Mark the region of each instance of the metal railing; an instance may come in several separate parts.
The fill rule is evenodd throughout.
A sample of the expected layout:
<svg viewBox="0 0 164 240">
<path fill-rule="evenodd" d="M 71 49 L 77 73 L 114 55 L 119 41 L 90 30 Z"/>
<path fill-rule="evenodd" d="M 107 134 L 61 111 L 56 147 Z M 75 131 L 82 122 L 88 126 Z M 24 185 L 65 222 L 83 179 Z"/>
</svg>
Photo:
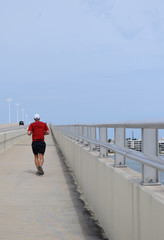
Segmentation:
<svg viewBox="0 0 164 240">
<path fill-rule="evenodd" d="M 120 123 L 98 124 L 89 124 L 63 125 L 53 126 L 58 131 L 80 143 L 90 146 L 90 150 L 96 150 L 98 145 L 100 153 L 99 157 L 108 157 L 108 151 L 111 150 L 115 153 L 114 163 L 114 167 L 127 167 L 126 162 L 126 158 L 134 160 L 142 164 L 142 180 L 141 184 L 146 185 L 159 185 L 159 175 L 158 171 L 164 171 L 164 160 L 158 156 L 158 129 L 164 129 L 164 122 L 128 122 L 124 123 Z M 142 137 L 142 152 L 138 152 L 130 149 L 126 147 L 126 129 L 133 128 L 141 129 Z M 114 144 L 108 143 L 108 128 L 114 128 Z"/>
</svg>

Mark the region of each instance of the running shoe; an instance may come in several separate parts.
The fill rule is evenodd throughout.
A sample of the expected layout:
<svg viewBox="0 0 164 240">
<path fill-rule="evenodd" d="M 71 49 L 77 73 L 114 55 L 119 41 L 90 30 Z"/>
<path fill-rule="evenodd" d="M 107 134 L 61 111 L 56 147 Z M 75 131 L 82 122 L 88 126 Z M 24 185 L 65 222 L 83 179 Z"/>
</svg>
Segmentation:
<svg viewBox="0 0 164 240">
<path fill-rule="evenodd" d="M 40 175 L 44 175 L 44 172 L 41 166 L 38 166 L 39 173 Z"/>
</svg>

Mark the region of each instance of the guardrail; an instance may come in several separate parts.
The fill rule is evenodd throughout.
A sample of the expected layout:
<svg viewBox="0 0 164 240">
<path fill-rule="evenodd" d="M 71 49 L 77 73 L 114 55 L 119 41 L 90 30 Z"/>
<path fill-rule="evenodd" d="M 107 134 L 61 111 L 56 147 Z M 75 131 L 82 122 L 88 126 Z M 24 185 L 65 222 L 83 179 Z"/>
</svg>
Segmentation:
<svg viewBox="0 0 164 240">
<path fill-rule="evenodd" d="M 65 135 L 80 143 L 90 146 L 90 150 L 95 150 L 99 145 L 100 157 L 108 157 L 108 150 L 112 150 L 115 154 L 114 163 L 114 167 L 127 167 L 126 162 L 126 158 L 134 160 L 142 164 L 142 185 L 158 185 L 160 184 L 158 171 L 164 171 L 164 160 L 158 156 L 158 129 L 164 129 L 164 122 L 132 122 L 120 123 L 98 124 L 89 124 L 63 125 L 53 126 L 56 130 L 61 132 Z M 142 131 L 142 152 L 138 152 L 127 148 L 125 143 L 126 137 L 126 128 L 140 128 Z M 108 128 L 114 128 L 114 144 L 108 143 Z"/>
<path fill-rule="evenodd" d="M 21 130 L 17 130 L 1 133 L 0 134 L 0 152 L 1 152 L 7 149 L 12 146 L 19 141 L 24 137 L 26 136 L 27 130 L 28 129 L 19 129 Z"/>
</svg>

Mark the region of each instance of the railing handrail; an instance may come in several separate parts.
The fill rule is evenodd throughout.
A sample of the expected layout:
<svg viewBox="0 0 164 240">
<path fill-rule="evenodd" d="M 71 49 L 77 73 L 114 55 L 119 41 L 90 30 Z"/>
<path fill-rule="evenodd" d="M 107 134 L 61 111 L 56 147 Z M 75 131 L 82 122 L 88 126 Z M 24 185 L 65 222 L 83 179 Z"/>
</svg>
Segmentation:
<svg viewBox="0 0 164 240">
<path fill-rule="evenodd" d="M 83 142 L 83 144 L 89 144 L 92 151 L 97 146 L 101 147 L 100 148 L 100 157 L 107 156 L 108 154 L 108 150 L 111 150 L 115 153 L 114 164 L 115 167 L 126 167 L 126 158 L 134 160 L 142 164 L 142 183 L 145 185 L 155 184 L 159 184 L 159 177 L 158 170 L 164 171 L 164 160 L 158 156 L 158 129 L 164 129 L 164 122 L 160 121 L 138 122 L 132 122 L 120 123 L 92 124 L 86 124 L 64 125 L 54 125 L 55 129 L 70 137 L 71 137 L 80 142 Z M 127 148 L 125 144 L 126 140 L 126 128 L 137 128 L 142 129 L 142 152 L 138 152 Z M 115 140 L 114 144 L 108 143 L 108 128 L 114 128 Z"/>
<path fill-rule="evenodd" d="M 74 127 L 78 126 L 91 127 L 99 127 L 116 128 L 114 127 L 121 128 L 147 128 L 164 129 L 164 120 L 160 120 L 162 121 L 137 121 L 121 122 L 114 122 L 99 124 L 94 124 L 96 123 L 90 124 L 75 124 L 59 125 L 55 125 L 55 127 L 68 127 L 72 126 Z"/>
<path fill-rule="evenodd" d="M 119 147 L 114 144 L 102 142 L 97 140 L 92 140 L 91 138 L 87 138 L 81 135 L 77 134 L 73 134 L 69 131 L 65 130 L 61 132 L 63 133 L 63 134 L 68 136 L 81 138 L 89 143 L 95 144 L 95 145 L 103 147 L 109 150 L 111 150 L 119 154 L 124 156 L 141 163 L 157 169 L 161 171 L 164 171 L 164 161 L 162 158 L 158 157 L 151 157 L 144 154 L 143 153 L 128 149 L 129 148 L 123 147 Z"/>
</svg>

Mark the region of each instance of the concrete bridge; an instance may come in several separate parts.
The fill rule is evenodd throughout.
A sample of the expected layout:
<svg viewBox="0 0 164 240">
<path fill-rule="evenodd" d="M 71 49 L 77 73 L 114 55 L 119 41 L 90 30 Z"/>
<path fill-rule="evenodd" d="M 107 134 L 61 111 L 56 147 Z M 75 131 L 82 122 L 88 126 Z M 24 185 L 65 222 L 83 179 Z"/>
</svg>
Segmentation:
<svg viewBox="0 0 164 240">
<path fill-rule="evenodd" d="M 158 155 L 158 129 L 164 129 L 164 123 L 143 123 L 116 123 L 97 125 L 79 125 L 55 126 L 51 125 L 51 135 L 46 137 L 47 147 L 44 166 L 45 176 L 36 176 L 30 144 L 32 140 L 26 134 L 26 129 L 19 129 L 20 126 L 13 126 L 4 130 L 4 125 L 0 129 L 0 192 L 0 239 L 8 240 L 21 239 L 27 240 L 44 239 L 48 240 L 55 239 L 95 240 L 99 239 L 120 240 L 164 240 L 164 230 L 163 226 L 164 218 L 164 186 L 160 184 L 159 171 L 164 171 L 164 162 Z M 125 148 L 125 132 L 126 128 L 141 128 L 143 141 L 142 154 Z M 132 170 L 126 166 L 126 157 L 142 163 L 142 174 Z M 108 128 L 115 128 L 115 144 L 108 143 Z M 115 151 L 115 160 L 110 159 L 108 155 L 108 150 Z"/>
<path fill-rule="evenodd" d="M 64 158 L 58 147 L 57 143 L 53 140 L 52 135 L 46 137 L 47 148 L 45 156 L 45 164 L 44 166 L 45 176 L 35 176 L 36 172 L 33 159 L 33 155 L 31 149 L 31 137 L 26 135 L 27 130 L 25 127 L 17 126 L 8 127 L 7 125 L 0 128 L 0 184 L 0 239 L 5 240 L 76 240 L 96 240 L 103 239 L 102 230 L 97 223 L 84 206 L 83 202 L 75 184 L 70 169 L 65 165 Z"/>
</svg>

